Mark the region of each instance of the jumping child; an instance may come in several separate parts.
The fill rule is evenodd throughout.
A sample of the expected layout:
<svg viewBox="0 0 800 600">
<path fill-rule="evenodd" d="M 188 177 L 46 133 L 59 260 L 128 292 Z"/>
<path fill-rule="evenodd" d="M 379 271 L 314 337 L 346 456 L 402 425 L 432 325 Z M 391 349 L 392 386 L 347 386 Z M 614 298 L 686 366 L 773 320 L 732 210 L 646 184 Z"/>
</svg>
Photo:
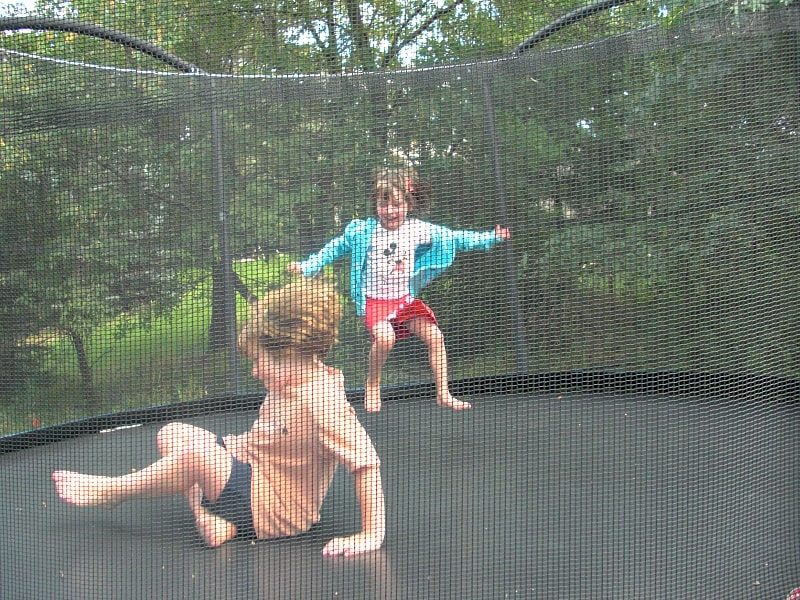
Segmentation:
<svg viewBox="0 0 800 600">
<path fill-rule="evenodd" d="M 184 494 L 194 515 L 199 534 L 210 547 L 219 546 L 239 533 L 265 539 L 298 535 L 319 521 L 321 505 L 338 465 L 343 464 L 354 477 L 363 530 L 351 536 L 331 539 L 323 548 L 324 555 L 352 555 L 381 547 L 385 531 L 384 499 L 377 453 L 346 398 L 342 373 L 327 366 L 321 360 L 335 342 L 342 309 L 337 294 L 331 286 L 318 281 L 298 281 L 266 295 L 245 325 L 238 340 L 241 352 L 253 361 L 252 375 L 263 382 L 269 392 L 250 431 L 222 438 L 209 431 L 185 423 L 171 423 L 161 428 L 156 437 L 161 458 L 146 468 L 123 476 L 109 477 L 62 471 L 52 473 L 58 496 L 69 504 L 110 508 L 130 499 Z"/>
<path fill-rule="evenodd" d="M 418 296 L 421 289 L 453 263 L 457 252 L 477 249 L 488 250 L 501 241 L 510 239 L 509 229 L 499 226 L 488 232 L 458 231 L 419 220 L 411 215 L 428 207 L 431 199 L 430 186 L 420 180 L 416 171 L 409 167 L 384 167 L 374 171 L 371 195 L 377 218 L 355 219 L 346 227 L 343 234 L 331 240 L 319 251 L 301 262 L 294 262 L 288 265 L 289 272 L 310 277 L 340 257 L 351 254 L 350 291 L 357 313 L 361 316 L 372 339 L 368 376 L 365 386 L 365 407 L 368 412 L 378 412 L 381 407 L 380 382 L 382 369 L 396 341 L 416 334 L 426 345 L 437 391 L 437 402 L 440 406 L 458 410 L 469 409 L 471 405 L 452 396 L 449 390 L 445 344 L 434 313 Z"/>
</svg>

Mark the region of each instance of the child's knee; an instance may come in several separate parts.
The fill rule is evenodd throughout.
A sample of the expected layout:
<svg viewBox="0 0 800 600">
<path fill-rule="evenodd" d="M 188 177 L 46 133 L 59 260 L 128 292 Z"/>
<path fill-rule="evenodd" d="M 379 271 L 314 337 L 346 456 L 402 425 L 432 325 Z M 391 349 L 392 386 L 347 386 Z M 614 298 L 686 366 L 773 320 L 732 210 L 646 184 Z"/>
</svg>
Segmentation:
<svg viewBox="0 0 800 600">
<path fill-rule="evenodd" d="M 384 321 L 376 324 L 373 328 L 371 332 L 374 344 L 386 347 L 390 347 L 394 345 L 396 339 L 396 335 L 392 326 L 388 321 Z"/>
<path fill-rule="evenodd" d="M 161 427 L 156 434 L 156 442 L 159 450 L 164 450 L 174 445 L 176 441 L 180 438 L 180 434 L 182 423 L 172 422 Z"/>
<path fill-rule="evenodd" d="M 444 342 L 444 335 L 437 325 L 432 323 L 428 323 L 422 327 L 418 335 L 422 338 L 429 347 L 436 347 L 443 346 Z"/>
<path fill-rule="evenodd" d="M 199 436 L 200 429 L 194 426 L 185 423 L 177 422 L 170 422 L 160 428 L 156 435 L 156 440 L 157 446 L 162 454 L 168 454 L 185 445 L 194 443 Z"/>
</svg>

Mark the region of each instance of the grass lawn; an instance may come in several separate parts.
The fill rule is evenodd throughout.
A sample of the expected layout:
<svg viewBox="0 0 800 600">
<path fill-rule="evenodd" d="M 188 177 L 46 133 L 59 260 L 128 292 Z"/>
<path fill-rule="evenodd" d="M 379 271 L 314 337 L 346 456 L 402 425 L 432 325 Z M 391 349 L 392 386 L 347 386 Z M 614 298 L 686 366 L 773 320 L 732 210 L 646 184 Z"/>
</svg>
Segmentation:
<svg viewBox="0 0 800 600">
<path fill-rule="evenodd" d="M 229 356 L 209 354 L 207 334 L 211 315 L 211 276 L 205 273 L 190 273 L 192 284 L 175 307 L 160 315 L 126 314 L 94 330 L 84 339 L 97 399 L 89 404 L 84 397 L 75 349 L 67 337 L 50 331 L 41 333 L 36 341 L 46 349 L 40 374 L 17 397 L 0 400 L 0 436 L 104 413 L 197 399 L 223 390 L 230 363 Z M 286 256 L 277 256 L 268 261 L 258 260 L 236 262 L 235 269 L 240 278 L 257 297 L 272 287 L 286 281 Z M 247 316 L 247 301 L 237 295 L 237 322 L 241 323 Z"/>
</svg>

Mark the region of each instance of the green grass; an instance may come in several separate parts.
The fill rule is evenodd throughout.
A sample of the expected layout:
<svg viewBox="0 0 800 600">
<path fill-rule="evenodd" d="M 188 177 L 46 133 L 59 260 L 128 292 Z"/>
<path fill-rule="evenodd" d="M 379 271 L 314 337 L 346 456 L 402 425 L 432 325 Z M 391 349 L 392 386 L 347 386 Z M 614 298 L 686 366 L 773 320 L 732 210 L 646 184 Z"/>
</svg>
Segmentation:
<svg viewBox="0 0 800 600">
<path fill-rule="evenodd" d="M 97 401 L 88 406 L 83 396 L 76 353 L 69 339 L 64 336 L 48 335 L 41 375 L 21 394 L 0 404 L 0 436 L 8 434 L 94 415 L 168 403 L 195 400 L 223 389 L 229 366 L 229 357 L 209 354 L 207 335 L 211 314 L 211 277 L 205 273 L 186 273 L 194 283 L 175 307 L 163 314 L 153 316 L 144 314 L 124 315 L 94 330 L 85 342 L 97 397 Z M 273 287 L 285 282 L 287 257 L 279 256 L 266 261 L 261 260 L 235 263 L 236 272 L 255 295 L 260 296 Z M 240 324 L 247 316 L 247 301 L 237 295 L 237 320 Z"/>
</svg>

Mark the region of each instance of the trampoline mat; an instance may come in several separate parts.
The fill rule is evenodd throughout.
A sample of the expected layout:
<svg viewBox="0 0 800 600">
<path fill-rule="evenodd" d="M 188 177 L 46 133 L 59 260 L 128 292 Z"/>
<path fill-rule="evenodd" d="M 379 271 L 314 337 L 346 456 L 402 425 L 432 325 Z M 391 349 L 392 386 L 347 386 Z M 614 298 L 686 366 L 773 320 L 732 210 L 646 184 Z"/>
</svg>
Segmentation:
<svg viewBox="0 0 800 600">
<path fill-rule="evenodd" d="M 474 409 L 459 413 L 438 408 L 432 400 L 386 402 L 378 415 L 356 408 L 381 457 L 387 513 L 387 539 L 381 551 L 351 558 L 323 558 L 321 548 L 332 536 L 350 534 L 360 527 L 351 476 L 340 468 L 323 506 L 321 522 L 297 538 L 269 541 L 234 540 L 215 550 L 204 547 L 195 531 L 191 514 L 181 498 L 133 501 L 112 510 L 69 507 L 57 499 L 49 476 L 55 468 L 118 475 L 156 460 L 155 425 L 116 430 L 0 456 L 0 596 L 6 600 L 119 598 L 555 598 L 654 599 L 699 598 L 783 599 L 800 581 L 799 417 L 795 406 L 776 399 L 732 403 L 723 399 L 577 394 L 471 397 Z M 225 413 L 188 420 L 221 434 L 248 429 L 256 413 Z"/>
</svg>

